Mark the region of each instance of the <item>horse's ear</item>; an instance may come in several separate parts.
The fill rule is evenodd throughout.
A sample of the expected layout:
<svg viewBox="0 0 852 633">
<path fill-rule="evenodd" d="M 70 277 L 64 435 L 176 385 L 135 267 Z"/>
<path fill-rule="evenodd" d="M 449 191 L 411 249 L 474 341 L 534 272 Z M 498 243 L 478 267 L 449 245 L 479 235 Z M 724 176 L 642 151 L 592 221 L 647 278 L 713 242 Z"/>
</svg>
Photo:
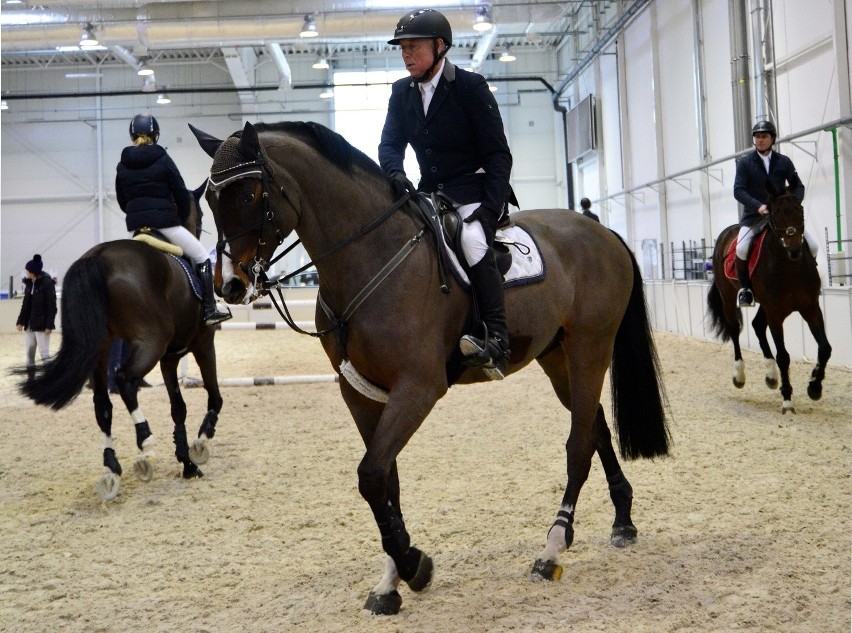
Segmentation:
<svg viewBox="0 0 852 633">
<path fill-rule="evenodd" d="M 209 179 L 205 179 L 199 187 L 192 191 L 192 194 L 197 203 L 200 199 L 204 193 L 208 184 Z"/>
<path fill-rule="evenodd" d="M 769 180 L 767 180 L 765 187 L 766 192 L 770 198 L 775 198 L 779 196 L 782 192 L 777 189 L 773 183 Z"/>
<path fill-rule="evenodd" d="M 215 157 L 216 152 L 223 142 L 222 140 L 216 138 L 209 134 L 198 129 L 191 124 L 187 124 L 203 149 L 211 158 Z"/>
<path fill-rule="evenodd" d="M 258 136 L 255 128 L 250 122 L 246 122 L 237 147 L 239 152 L 245 157 L 251 159 L 256 159 L 260 153 L 260 148 Z"/>
</svg>

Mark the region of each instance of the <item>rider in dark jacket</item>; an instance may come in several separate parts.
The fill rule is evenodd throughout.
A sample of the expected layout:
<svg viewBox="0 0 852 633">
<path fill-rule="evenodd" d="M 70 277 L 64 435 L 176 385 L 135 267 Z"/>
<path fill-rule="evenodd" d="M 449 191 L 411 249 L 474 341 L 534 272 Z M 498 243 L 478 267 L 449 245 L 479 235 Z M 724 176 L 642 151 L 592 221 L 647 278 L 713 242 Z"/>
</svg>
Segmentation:
<svg viewBox="0 0 852 633">
<path fill-rule="evenodd" d="M 767 184 L 771 183 L 774 189 L 780 191 L 786 189 L 788 183 L 794 187 L 797 200 L 802 203 L 805 193 L 805 188 L 790 158 L 772 149 L 777 137 L 775 125 L 770 121 L 760 121 L 751 129 L 755 151 L 741 157 L 736 164 L 736 172 L 733 191 L 735 199 L 743 205 L 737 244 L 735 261 L 737 275 L 741 288 L 737 296 L 738 307 L 749 307 L 754 305 L 754 301 L 748 269 L 748 259 L 751 242 L 754 235 L 752 228 L 763 216 L 769 213 Z M 819 248 L 817 240 L 805 230 L 805 241 L 815 259 Z"/>
<path fill-rule="evenodd" d="M 181 247 L 188 258 L 195 263 L 201 281 L 203 298 L 202 319 L 207 325 L 212 325 L 230 318 L 232 314 L 218 311 L 213 290 L 212 270 L 208 251 L 192 233 L 182 226 L 189 214 L 189 194 L 176 165 L 163 148 L 156 143 L 159 137 L 159 125 L 153 116 L 140 114 L 135 116 L 130 125 L 130 135 L 134 145 L 125 148 L 122 152 L 116 175 L 116 195 L 120 207 L 126 214 L 126 227 L 131 232 L 143 228 L 156 228 L 172 242 Z"/>
<path fill-rule="evenodd" d="M 415 189 L 404 173 L 403 160 L 407 144 L 413 148 L 420 168 L 419 190 L 427 193 L 442 192 L 462 205 L 458 212 L 463 220 L 462 243 L 471 283 L 480 317 L 485 324 L 486 336 L 479 339 L 466 334 L 460 342 L 460 349 L 472 365 L 481 365 L 490 379 L 503 379 L 510 354 L 501 277 L 491 249 L 499 219 L 504 212 L 511 192 L 509 181 L 512 160 L 498 106 L 483 76 L 455 67 L 445 56 L 452 44 L 452 30 L 445 16 L 431 8 L 407 14 L 398 22 L 391 44 L 401 46 L 403 60 L 411 76 L 394 82 L 379 148 L 379 162 L 398 196 Z"/>
</svg>

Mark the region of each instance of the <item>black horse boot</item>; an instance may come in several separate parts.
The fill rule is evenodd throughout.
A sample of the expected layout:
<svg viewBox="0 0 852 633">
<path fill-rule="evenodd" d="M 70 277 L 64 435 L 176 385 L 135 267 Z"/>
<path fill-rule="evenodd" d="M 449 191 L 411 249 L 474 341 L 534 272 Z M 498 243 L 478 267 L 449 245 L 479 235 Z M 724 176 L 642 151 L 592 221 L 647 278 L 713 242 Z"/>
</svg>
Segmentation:
<svg viewBox="0 0 852 633">
<path fill-rule="evenodd" d="M 493 251 L 489 250 L 485 257 L 469 269 L 468 273 L 480 318 L 482 319 L 485 335 L 482 339 L 467 334 L 461 338 L 459 346 L 469 366 L 481 366 L 490 380 L 500 380 L 505 377 L 508 360 L 510 356 L 508 330 L 506 322 L 502 276 L 497 269 Z"/>
<path fill-rule="evenodd" d="M 208 260 L 203 263 L 196 265 L 201 283 L 202 291 L 202 319 L 206 325 L 214 325 L 233 317 L 229 310 L 227 313 L 219 312 L 217 308 L 213 287 L 213 276 L 210 261 Z"/>
<path fill-rule="evenodd" d="M 737 308 L 748 307 L 753 307 L 755 304 L 753 293 L 751 287 L 750 278 L 748 268 L 748 262 L 735 256 L 735 265 L 737 277 L 741 287 L 737 296 Z"/>
<path fill-rule="evenodd" d="M 27 383 L 31 383 L 35 380 L 36 370 L 35 365 L 27 365 L 26 369 L 27 377 Z"/>
</svg>

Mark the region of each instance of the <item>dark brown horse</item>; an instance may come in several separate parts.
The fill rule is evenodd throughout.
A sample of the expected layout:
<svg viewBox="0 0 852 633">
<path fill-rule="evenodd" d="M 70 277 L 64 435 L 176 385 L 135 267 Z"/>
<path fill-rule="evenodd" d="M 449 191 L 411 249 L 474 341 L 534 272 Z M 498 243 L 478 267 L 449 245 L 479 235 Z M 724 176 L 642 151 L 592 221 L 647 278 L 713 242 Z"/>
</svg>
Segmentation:
<svg viewBox="0 0 852 633">
<path fill-rule="evenodd" d="M 59 352 L 37 370 L 34 379 L 20 384 L 21 392 L 39 404 L 58 410 L 72 402 L 89 380 L 92 388 L 96 420 L 104 436 L 104 473 L 98 485 L 98 493 L 107 501 L 117 496 L 122 470 L 111 443 L 112 407 L 107 387 L 108 353 L 115 338 L 129 342 L 129 355 L 115 376 L 120 395 L 135 425 L 137 444 L 140 452 L 134 465 L 135 476 L 146 483 L 153 476 L 152 449 L 154 438 L 137 399 L 138 383 L 159 363 L 171 406 L 177 459 L 182 465 L 185 479 L 203 475 L 197 465 L 206 462 L 210 454 L 206 442 L 213 437 L 222 402 L 217 382 L 214 340 L 215 328 L 204 325 L 200 316 L 201 304 L 191 289 L 187 272 L 177 258 L 140 241 L 118 240 L 97 245 L 72 264 L 63 280 L 61 310 L 62 340 Z M 196 358 L 208 396 L 207 412 L 192 447 L 188 445 L 185 423 L 187 410 L 180 392 L 177 370 L 179 360 L 189 352 Z M 198 202 L 206 184 L 190 193 L 192 211 L 185 227 L 200 235 L 200 210 Z"/>
<path fill-rule="evenodd" d="M 426 589 L 432 578 L 432 559 L 412 545 L 402 517 L 397 456 L 452 384 L 484 381 L 482 370 L 461 366 L 458 344 L 470 307 L 469 294 L 451 278 L 448 292 L 442 292 L 437 250 L 414 207 L 395 200 L 379 167 L 331 130 L 309 122 L 246 127 L 223 143 L 194 129 L 214 162 L 208 196 L 219 233 L 222 256 L 217 259 L 216 282 L 227 302 L 247 304 L 276 283 L 265 276 L 279 243 L 294 230 L 316 265 L 320 280 L 316 324 L 323 333 L 320 340 L 334 368 L 341 372 L 340 389 L 367 449 L 358 467 L 359 489 L 372 510 L 388 560 L 383 578 L 369 595 L 365 608 L 377 614 L 397 614 L 402 601 L 397 589 L 402 579 L 414 592 Z M 637 533 L 630 516 L 632 490 L 619 465 L 599 398 L 607 369 L 611 367 L 615 420 L 622 456 L 651 458 L 667 454 L 669 441 L 655 351 L 647 317 L 641 276 L 632 253 L 616 234 L 582 216 L 560 210 L 541 210 L 517 214 L 514 222 L 535 236 L 548 270 L 544 281 L 507 288 L 506 299 L 512 354 L 508 371 L 515 372 L 534 360 L 545 370 L 562 405 L 571 411 L 571 428 L 567 443 L 568 482 L 545 548 L 533 565 L 533 577 L 558 579 L 562 572 L 557 559 L 572 544 L 575 507 L 596 451 L 603 465 L 616 511 L 611 542 L 620 546 L 633 541 Z M 489 402 L 480 402 L 483 417 L 488 417 Z"/>
<path fill-rule="evenodd" d="M 795 412 L 789 375 L 790 356 L 785 347 L 783 324 L 788 315 L 798 310 L 818 344 L 818 358 L 806 391 L 812 400 L 820 399 L 826 366 L 832 351 L 826 335 L 823 315 L 819 302 L 821 283 L 816 264 L 804 240 L 804 209 L 794 195 L 794 187 L 787 190 L 769 192 L 767 233 L 760 249 L 760 254 L 751 277 L 755 299 L 760 305 L 752 322 L 766 364 L 765 383 L 771 389 L 778 388 L 778 369 L 781 377 L 782 413 Z M 739 231 L 739 225 L 732 225 L 722 231 L 716 242 L 713 258 L 714 280 L 708 294 L 709 317 L 715 334 L 724 341 L 731 340 L 734 347 L 733 383 L 738 389 L 745 385 L 745 369 L 739 342 L 743 321 L 736 299 L 739 283 L 725 275 L 725 260 Z M 766 336 L 767 326 L 771 332 L 776 351 L 774 358 Z"/>
</svg>

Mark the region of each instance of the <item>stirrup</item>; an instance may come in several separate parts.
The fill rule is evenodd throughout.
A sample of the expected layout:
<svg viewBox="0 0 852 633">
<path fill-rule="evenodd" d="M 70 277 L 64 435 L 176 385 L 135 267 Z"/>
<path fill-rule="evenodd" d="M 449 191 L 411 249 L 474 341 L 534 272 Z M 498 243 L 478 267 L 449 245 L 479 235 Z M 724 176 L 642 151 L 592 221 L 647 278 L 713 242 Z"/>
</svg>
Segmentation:
<svg viewBox="0 0 852 633">
<path fill-rule="evenodd" d="M 481 367 L 486 375 L 490 380 L 501 380 L 505 377 L 507 362 L 506 354 L 502 349 L 497 339 L 490 339 L 488 344 L 470 335 L 464 335 L 460 340 L 459 346 L 460 350 L 465 357 L 465 365 L 472 367 Z M 497 352 L 494 357 L 489 350 L 489 346 Z"/>
<path fill-rule="evenodd" d="M 755 304 L 753 293 L 749 288 L 741 288 L 738 293 L 737 298 L 737 308 L 748 307 L 753 307 Z"/>
<path fill-rule="evenodd" d="M 218 308 L 214 308 L 213 312 L 209 314 L 203 316 L 203 320 L 205 324 L 209 326 L 217 324 L 232 318 L 232 314 L 229 308 L 226 308 L 228 312 L 219 312 Z"/>
</svg>

